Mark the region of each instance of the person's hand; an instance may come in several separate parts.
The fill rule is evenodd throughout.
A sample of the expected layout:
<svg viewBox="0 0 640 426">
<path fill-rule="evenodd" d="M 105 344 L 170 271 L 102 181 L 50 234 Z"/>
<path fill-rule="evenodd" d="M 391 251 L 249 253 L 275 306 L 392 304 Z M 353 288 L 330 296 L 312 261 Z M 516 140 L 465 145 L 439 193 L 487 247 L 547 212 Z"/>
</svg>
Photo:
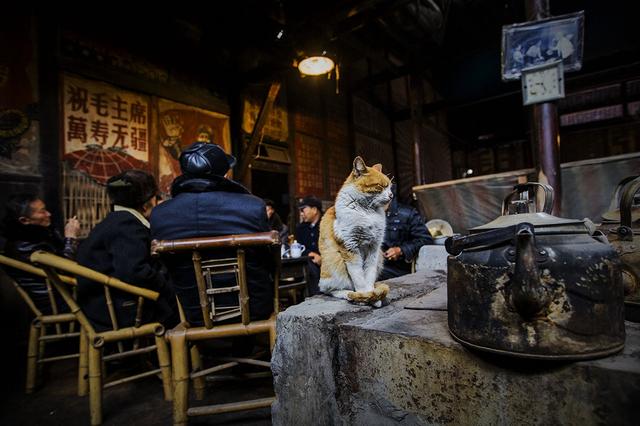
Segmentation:
<svg viewBox="0 0 640 426">
<path fill-rule="evenodd" d="M 183 134 L 184 130 L 177 116 L 170 115 L 166 115 L 160 120 L 163 126 L 167 137 L 163 142 L 163 146 L 170 146 L 174 144 Z"/>
<path fill-rule="evenodd" d="M 383 254 L 385 258 L 393 261 L 397 260 L 403 255 L 402 250 L 400 247 L 392 247 L 388 249 Z"/>
<path fill-rule="evenodd" d="M 312 262 L 318 265 L 321 265 L 321 255 L 318 253 L 314 252 L 310 252 L 308 255 L 311 259 Z"/>
<path fill-rule="evenodd" d="M 77 238 L 80 230 L 80 223 L 75 215 L 72 218 L 68 219 L 67 223 L 65 225 L 64 230 L 64 234 L 65 238 Z"/>
</svg>

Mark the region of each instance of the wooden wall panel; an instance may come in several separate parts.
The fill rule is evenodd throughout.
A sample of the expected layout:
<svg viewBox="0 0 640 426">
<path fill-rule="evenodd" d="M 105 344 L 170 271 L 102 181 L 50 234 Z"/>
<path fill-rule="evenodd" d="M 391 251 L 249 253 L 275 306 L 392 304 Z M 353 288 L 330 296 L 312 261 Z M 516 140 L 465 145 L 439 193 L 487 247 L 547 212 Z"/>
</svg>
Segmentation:
<svg viewBox="0 0 640 426">
<path fill-rule="evenodd" d="M 302 197 L 308 195 L 315 195 L 322 198 L 324 192 L 324 187 L 323 183 L 324 179 L 323 154 L 322 140 L 316 137 L 297 132 L 295 133 L 295 160 L 297 165 L 296 170 L 296 197 Z"/>
</svg>

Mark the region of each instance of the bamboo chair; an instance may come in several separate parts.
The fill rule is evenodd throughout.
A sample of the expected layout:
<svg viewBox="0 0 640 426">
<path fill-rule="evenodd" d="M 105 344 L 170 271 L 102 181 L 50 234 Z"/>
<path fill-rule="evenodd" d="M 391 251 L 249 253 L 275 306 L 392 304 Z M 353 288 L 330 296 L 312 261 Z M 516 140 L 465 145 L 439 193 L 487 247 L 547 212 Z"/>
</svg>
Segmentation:
<svg viewBox="0 0 640 426">
<path fill-rule="evenodd" d="M 31 257 L 31 262 L 42 266 L 48 278 L 61 294 L 81 326 L 78 391 L 80 397 L 89 392 L 91 425 L 98 425 L 102 423 L 102 390 L 110 387 L 157 374 L 161 375 L 165 400 L 171 400 L 171 370 L 168 346 L 164 338 L 165 328 L 158 322 L 141 324 L 144 300 L 156 301 L 160 295 L 156 292 L 148 289 L 137 287 L 55 255 L 38 250 Z M 112 330 L 97 332 L 81 309 L 72 297 L 57 270 L 89 279 L 104 286 L 105 296 L 112 325 Z M 103 363 L 146 353 L 157 351 L 159 368 L 103 384 Z M 116 289 L 138 296 L 137 313 L 134 327 L 119 328 L 111 297 L 111 289 Z M 117 343 L 118 352 L 105 356 L 103 351 L 105 343 Z M 155 345 L 141 346 L 136 341 L 141 338 L 153 336 L 155 341 Z M 125 350 L 122 343 L 127 340 L 134 340 L 133 349 Z"/>
<path fill-rule="evenodd" d="M 36 386 L 41 368 L 45 363 L 60 361 L 79 357 L 79 352 L 64 355 L 45 357 L 46 344 L 53 342 L 80 337 L 80 332 L 75 331 L 75 316 L 71 313 L 61 313 L 55 298 L 53 289 L 47 278 L 45 271 L 32 265 L 0 254 L 0 264 L 44 278 L 46 282 L 49 302 L 51 307 L 51 314 L 44 314 L 39 310 L 29 294 L 15 280 L 10 279 L 16 290 L 35 316 L 31 323 L 29 335 L 27 355 L 26 393 L 29 394 L 33 392 Z M 67 285 L 76 286 L 75 278 L 64 276 L 60 277 Z M 47 329 L 54 329 L 50 334 Z M 67 327 L 63 328 L 66 323 Z"/>
<path fill-rule="evenodd" d="M 240 411 L 268 407 L 275 401 L 273 397 L 210 406 L 188 407 L 189 393 L 189 379 L 193 380 L 196 399 L 201 400 L 204 394 L 204 379 L 206 375 L 228 369 L 242 363 L 256 365 L 270 368 L 270 362 L 246 358 L 221 358 L 222 364 L 209 368 L 203 369 L 196 343 L 209 340 L 263 333 L 269 333 L 271 350 L 275 342 L 275 320 L 278 310 L 278 287 L 280 268 L 280 257 L 279 250 L 273 250 L 276 267 L 274 283 L 274 313 L 268 320 L 250 321 L 249 296 L 247 285 L 245 251 L 245 247 L 270 246 L 280 245 L 278 231 L 260 233 L 175 240 L 152 241 L 151 248 L 153 256 L 165 253 L 191 252 L 204 322 L 204 326 L 192 327 L 185 321 L 167 333 L 166 337 L 170 343 L 173 365 L 173 389 L 174 425 L 185 425 L 189 416 L 198 416 Z M 226 307 L 221 309 L 215 305 L 214 295 L 237 291 L 239 300 L 238 306 L 233 308 Z M 224 288 L 213 288 L 211 279 L 213 275 L 231 272 L 235 274 L 235 285 Z M 236 248 L 236 257 L 222 259 L 204 260 L 200 252 L 212 252 L 231 248 Z M 235 317 L 238 323 L 219 325 L 215 323 Z M 189 359 L 190 357 L 193 371 L 189 372 Z"/>
</svg>

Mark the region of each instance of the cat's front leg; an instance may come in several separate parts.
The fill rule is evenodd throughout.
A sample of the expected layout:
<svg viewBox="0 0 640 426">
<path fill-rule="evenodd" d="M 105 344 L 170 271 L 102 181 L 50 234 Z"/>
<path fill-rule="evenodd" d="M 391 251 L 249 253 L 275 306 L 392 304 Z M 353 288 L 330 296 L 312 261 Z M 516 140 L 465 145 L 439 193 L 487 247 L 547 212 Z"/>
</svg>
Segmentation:
<svg viewBox="0 0 640 426">
<path fill-rule="evenodd" d="M 382 263 L 382 252 L 378 249 L 367 258 L 364 263 L 364 273 L 366 282 L 371 284 L 371 288 L 373 289 L 375 283 L 381 267 Z"/>
<path fill-rule="evenodd" d="M 356 292 L 369 292 L 373 291 L 373 282 L 368 282 L 365 273 L 364 267 L 364 263 L 362 257 L 358 254 L 351 259 L 346 262 L 346 267 Z"/>
</svg>

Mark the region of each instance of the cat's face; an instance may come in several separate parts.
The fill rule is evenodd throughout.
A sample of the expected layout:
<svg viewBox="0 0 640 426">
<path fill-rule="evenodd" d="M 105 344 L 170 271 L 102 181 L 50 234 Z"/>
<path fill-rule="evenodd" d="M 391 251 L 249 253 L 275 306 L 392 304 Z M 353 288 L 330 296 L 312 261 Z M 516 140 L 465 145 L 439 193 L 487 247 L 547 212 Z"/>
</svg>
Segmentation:
<svg viewBox="0 0 640 426">
<path fill-rule="evenodd" d="M 356 157 L 353 164 L 353 169 L 351 174 L 345 183 L 352 184 L 357 193 L 365 198 L 368 205 L 375 208 L 388 205 L 392 199 L 393 195 L 391 188 L 391 181 L 386 175 L 382 173 L 382 167 L 379 163 L 369 168 L 360 157 Z"/>
</svg>

